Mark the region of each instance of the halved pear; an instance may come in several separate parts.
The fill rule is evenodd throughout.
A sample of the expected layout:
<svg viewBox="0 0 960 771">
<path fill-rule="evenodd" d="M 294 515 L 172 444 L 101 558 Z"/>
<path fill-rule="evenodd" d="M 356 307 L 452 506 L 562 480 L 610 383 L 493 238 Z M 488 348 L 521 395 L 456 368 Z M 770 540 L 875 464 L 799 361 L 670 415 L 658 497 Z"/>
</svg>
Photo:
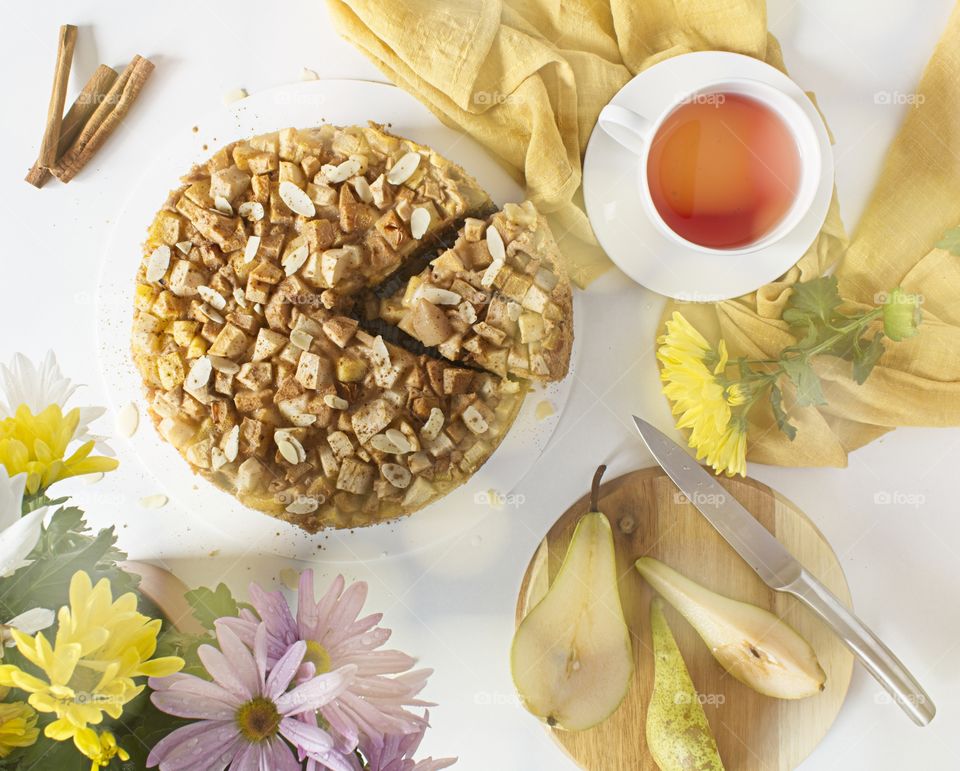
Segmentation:
<svg viewBox="0 0 960 771">
<path fill-rule="evenodd" d="M 661 771 L 724 771 L 716 743 L 696 690 L 663 612 L 663 600 L 658 597 L 651 603 L 651 620 L 654 662 L 654 686 L 647 712 L 646 728 L 647 746 Z"/>
<path fill-rule="evenodd" d="M 636 561 L 635 566 L 648 583 L 694 627 L 722 667 L 738 680 L 762 694 L 783 699 L 805 698 L 823 690 L 826 677 L 810 644 L 788 625 L 767 610 L 717 594 L 678 573 L 656 559 L 645 557 Z"/>
<path fill-rule="evenodd" d="M 545 596 L 526 616 L 516 631 L 511 652 L 511 668 L 515 685 L 527 709 L 550 725 L 573 731 L 584 730 L 601 722 L 615 711 L 627 693 L 634 670 L 631 641 L 620 600 L 613 537 L 609 520 L 595 508 L 600 469 L 595 479 L 592 511 L 579 520 L 559 573 Z"/>
</svg>

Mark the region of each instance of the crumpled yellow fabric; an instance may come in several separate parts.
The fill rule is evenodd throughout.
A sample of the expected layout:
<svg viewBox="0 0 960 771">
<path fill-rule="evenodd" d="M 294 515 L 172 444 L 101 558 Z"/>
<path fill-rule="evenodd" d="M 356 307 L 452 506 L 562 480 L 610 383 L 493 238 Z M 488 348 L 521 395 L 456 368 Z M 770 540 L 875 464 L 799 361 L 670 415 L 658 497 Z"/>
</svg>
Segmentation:
<svg viewBox="0 0 960 771">
<path fill-rule="evenodd" d="M 389 0 L 327 0 L 340 33 L 368 55 L 392 81 L 413 94 L 447 124 L 465 131 L 490 150 L 527 188 L 529 197 L 549 215 L 575 280 L 584 287 L 610 265 L 590 230 L 580 195 L 582 154 L 601 108 L 636 73 L 668 57 L 695 50 L 725 50 L 751 55 L 783 69 L 778 42 L 768 33 L 764 0 Z M 784 277 L 743 298 L 716 304 L 676 306 L 709 338 L 725 337 L 732 355 L 772 357 L 793 340 L 779 317 L 793 283 L 836 269 L 844 297 L 855 303 L 875 304 L 880 294 L 898 285 L 923 296 L 925 313 L 920 336 L 892 345 L 864 386 L 858 386 L 849 378 L 849 364 L 824 357 L 818 364 L 828 406 L 790 410 L 799 432 L 790 443 L 758 408 L 750 432 L 750 460 L 781 465 L 845 465 L 847 453 L 899 425 L 955 425 L 960 423 L 960 305 L 955 301 L 960 285 L 960 258 L 933 247 L 946 230 L 960 223 L 960 11 L 955 10 L 922 79 L 917 99 L 890 151 L 871 201 L 849 245 L 835 198 L 819 238 Z"/>
</svg>

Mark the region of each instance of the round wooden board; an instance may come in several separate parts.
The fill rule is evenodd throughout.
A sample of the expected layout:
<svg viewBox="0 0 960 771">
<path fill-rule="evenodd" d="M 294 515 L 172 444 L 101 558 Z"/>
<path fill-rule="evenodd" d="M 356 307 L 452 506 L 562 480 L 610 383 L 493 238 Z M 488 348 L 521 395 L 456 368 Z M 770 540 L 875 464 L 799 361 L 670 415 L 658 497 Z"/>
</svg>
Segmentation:
<svg viewBox="0 0 960 771">
<path fill-rule="evenodd" d="M 636 664 L 634 682 L 619 709 L 598 727 L 575 733 L 548 729 L 579 766 L 590 771 L 657 771 L 657 766 L 646 749 L 645 732 L 646 707 L 653 684 L 653 665 L 649 627 L 649 606 L 653 593 L 632 566 L 635 559 L 648 554 L 716 592 L 763 607 L 780 616 L 812 644 L 827 675 L 825 690 L 817 696 L 795 702 L 764 697 L 729 676 L 717 663 L 695 631 L 668 605 L 668 619 L 703 705 L 728 771 L 785 771 L 796 768 L 824 737 L 843 703 L 852 674 L 853 656 L 831 631 L 793 598 L 770 590 L 679 491 L 660 468 L 633 471 L 601 486 L 600 510 L 609 518 L 615 537 L 623 609 L 632 633 Z M 721 484 L 754 515 L 807 568 L 849 606 L 849 588 L 836 555 L 811 521 L 795 506 L 764 485 L 750 479 L 720 480 Z M 589 509 L 586 495 L 560 517 L 537 550 L 525 574 L 518 599 L 517 624 L 542 597 L 558 571 L 578 519 Z"/>
</svg>

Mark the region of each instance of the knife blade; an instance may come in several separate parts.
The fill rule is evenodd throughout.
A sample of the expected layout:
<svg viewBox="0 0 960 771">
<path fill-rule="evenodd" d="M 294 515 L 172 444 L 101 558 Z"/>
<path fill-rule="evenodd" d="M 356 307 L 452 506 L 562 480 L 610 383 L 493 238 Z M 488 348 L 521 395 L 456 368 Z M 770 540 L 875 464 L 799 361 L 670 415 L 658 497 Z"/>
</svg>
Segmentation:
<svg viewBox="0 0 960 771">
<path fill-rule="evenodd" d="M 906 713 L 918 725 L 925 726 L 934 718 L 937 709 L 926 691 L 887 646 L 825 586 L 802 566 L 779 541 L 706 470 L 699 465 L 683 448 L 648 422 L 633 416 L 636 427 L 654 458 L 682 493 L 771 589 L 791 594 L 807 606 L 829 626 Z"/>
</svg>

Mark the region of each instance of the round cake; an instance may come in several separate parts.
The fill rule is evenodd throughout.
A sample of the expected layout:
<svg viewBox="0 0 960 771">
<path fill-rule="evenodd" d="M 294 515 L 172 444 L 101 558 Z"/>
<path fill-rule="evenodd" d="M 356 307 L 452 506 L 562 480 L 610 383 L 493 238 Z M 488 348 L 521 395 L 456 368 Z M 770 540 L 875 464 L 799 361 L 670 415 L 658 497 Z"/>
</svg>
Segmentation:
<svg viewBox="0 0 960 771">
<path fill-rule="evenodd" d="M 145 385 L 150 414 L 161 436 L 176 448 L 195 471 L 248 505 L 313 532 L 325 527 L 357 527 L 412 513 L 467 480 L 491 455 L 512 425 L 531 381 L 562 380 L 568 369 L 573 332 L 570 284 L 550 229 L 531 203 L 507 204 L 500 212 L 470 174 L 428 148 L 392 134 L 380 127 L 324 127 L 284 130 L 229 144 L 184 177 L 151 223 L 137 277 L 131 351 Z"/>
</svg>

